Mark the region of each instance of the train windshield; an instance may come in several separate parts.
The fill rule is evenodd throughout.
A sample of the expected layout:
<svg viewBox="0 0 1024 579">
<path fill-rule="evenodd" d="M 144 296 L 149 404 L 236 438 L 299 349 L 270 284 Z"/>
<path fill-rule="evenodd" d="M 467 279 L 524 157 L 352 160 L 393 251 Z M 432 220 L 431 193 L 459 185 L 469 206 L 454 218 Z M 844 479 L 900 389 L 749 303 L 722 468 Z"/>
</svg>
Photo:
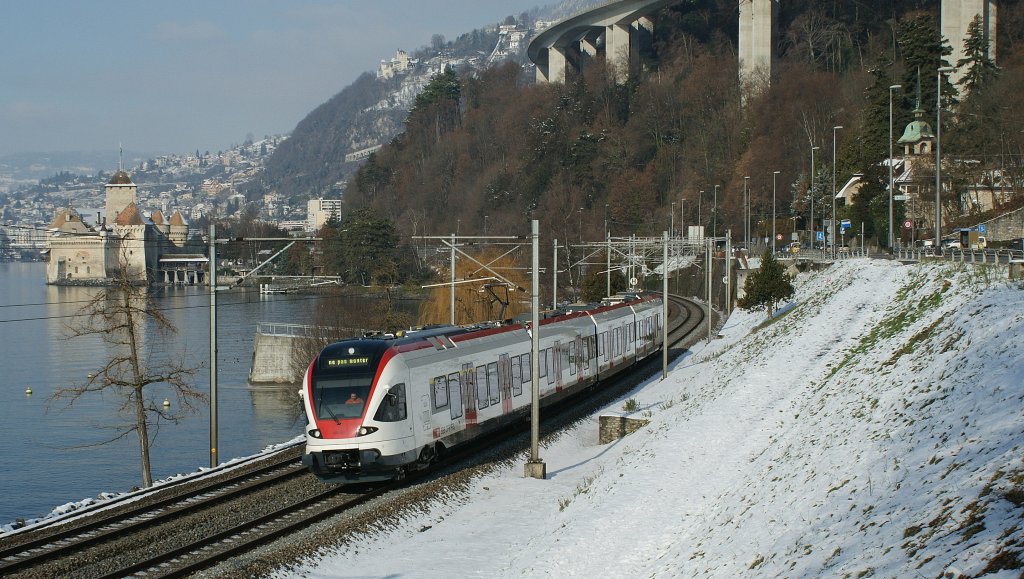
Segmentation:
<svg viewBox="0 0 1024 579">
<path fill-rule="evenodd" d="M 312 406 L 318 419 L 339 421 L 343 419 L 356 418 L 361 416 L 365 407 L 370 390 L 372 379 L 371 374 L 359 374 L 340 377 L 322 377 L 314 379 L 312 387 Z"/>
</svg>

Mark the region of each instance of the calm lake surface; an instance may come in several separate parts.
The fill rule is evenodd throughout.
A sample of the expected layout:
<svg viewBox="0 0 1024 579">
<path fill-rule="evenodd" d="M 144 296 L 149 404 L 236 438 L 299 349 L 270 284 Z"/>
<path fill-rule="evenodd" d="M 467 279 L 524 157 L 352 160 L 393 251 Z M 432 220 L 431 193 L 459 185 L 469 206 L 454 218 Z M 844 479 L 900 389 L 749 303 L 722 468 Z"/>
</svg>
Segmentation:
<svg viewBox="0 0 1024 579">
<path fill-rule="evenodd" d="M 44 515 L 57 506 L 95 496 L 101 492 L 122 492 L 141 485 L 137 441 L 134 434 L 104 445 L 116 432 L 110 427 L 128 422 L 117 411 L 121 400 L 112 394 L 88 394 L 69 408 L 63 400 L 49 400 L 57 389 L 80 384 L 106 360 L 108 347 L 97 337 L 66 339 L 68 323 L 96 290 L 91 288 L 45 286 L 45 263 L 0 263 L 0 491 L 0 526 L 21 517 L 29 519 Z M 255 386 L 247 382 L 256 325 L 260 322 L 309 324 L 316 298 L 298 295 L 261 295 L 255 290 L 236 289 L 218 294 L 218 457 L 221 462 L 251 454 L 302 435 L 305 419 L 300 413 L 296 386 Z M 156 288 L 157 305 L 179 331 L 164 340 L 147 331 L 146 348 L 185 358 L 187 366 L 203 366 L 192 379 L 196 389 L 209 394 L 209 297 L 205 287 Z M 209 408 L 206 404 L 177 424 L 162 423 L 151 446 L 152 472 L 155 480 L 209 466 Z M 168 391 L 158 384 L 152 395 L 160 404 Z M 368 300 L 353 299 L 353 307 L 367 307 Z"/>
</svg>

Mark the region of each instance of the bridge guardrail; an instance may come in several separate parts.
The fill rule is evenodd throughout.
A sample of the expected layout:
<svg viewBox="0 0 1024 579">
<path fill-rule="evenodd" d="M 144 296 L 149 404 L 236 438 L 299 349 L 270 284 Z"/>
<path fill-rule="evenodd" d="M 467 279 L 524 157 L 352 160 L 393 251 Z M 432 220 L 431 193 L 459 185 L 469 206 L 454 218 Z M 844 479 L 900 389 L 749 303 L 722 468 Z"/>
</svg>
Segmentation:
<svg viewBox="0 0 1024 579">
<path fill-rule="evenodd" d="M 939 258 L 951 261 L 959 261 L 965 263 L 988 263 L 995 264 L 1024 259 L 1024 251 L 1005 249 L 971 249 L 945 248 L 940 255 L 936 255 L 931 248 L 910 248 L 897 250 L 894 255 L 901 259 L 908 259 Z"/>
</svg>

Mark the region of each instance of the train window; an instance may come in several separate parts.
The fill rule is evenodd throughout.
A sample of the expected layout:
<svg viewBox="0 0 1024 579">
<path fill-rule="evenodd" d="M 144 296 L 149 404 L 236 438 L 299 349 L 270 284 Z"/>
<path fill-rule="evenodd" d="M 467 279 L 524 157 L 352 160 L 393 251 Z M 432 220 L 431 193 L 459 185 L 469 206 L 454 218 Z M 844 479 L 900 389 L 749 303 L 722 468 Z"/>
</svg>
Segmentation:
<svg viewBox="0 0 1024 579">
<path fill-rule="evenodd" d="M 374 421 L 385 422 L 397 422 L 407 419 L 407 412 L 405 384 L 398 384 L 391 387 L 383 399 L 374 417 Z"/>
<path fill-rule="evenodd" d="M 476 366 L 476 390 L 477 408 L 483 409 L 489 406 L 487 390 L 487 373 L 486 366 Z"/>
<path fill-rule="evenodd" d="M 566 369 L 573 374 L 575 374 L 572 368 L 572 358 L 569 354 L 569 352 L 572 348 L 572 342 L 567 343 L 563 343 L 560 349 L 561 353 L 560 359 L 562 363 L 558 369 L 559 373 L 564 375 Z"/>
<path fill-rule="evenodd" d="M 577 361 L 576 352 L 576 343 L 570 343 L 568 350 L 568 363 L 570 375 L 576 375 L 576 365 Z"/>
<path fill-rule="evenodd" d="M 532 385 L 532 368 L 531 353 L 526 353 L 521 356 L 522 378 L 524 384 L 528 383 Z"/>
<path fill-rule="evenodd" d="M 448 385 L 450 400 L 450 415 L 453 420 L 462 416 L 462 401 L 460 382 L 460 373 L 456 372 L 448 375 Z"/>
<path fill-rule="evenodd" d="M 499 379 L 501 386 L 501 393 L 502 399 L 507 399 L 512 397 L 511 386 L 511 362 L 508 354 L 501 354 L 499 357 L 499 365 L 498 369 Z"/>
<path fill-rule="evenodd" d="M 362 416 L 370 388 L 372 377 L 368 374 L 349 377 L 322 377 L 314 378 L 312 389 L 312 404 L 318 419 L 339 421 L 345 418 L 356 418 Z"/>
<path fill-rule="evenodd" d="M 497 362 L 492 362 L 487 365 L 487 371 L 488 391 L 490 402 L 492 405 L 500 402 L 500 395 L 498 371 L 498 366 Z"/>
<path fill-rule="evenodd" d="M 543 378 L 547 376 L 548 360 L 548 349 L 538 351 L 539 356 L 538 367 L 538 378 Z"/>
<path fill-rule="evenodd" d="M 512 365 L 511 370 L 512 374 L 512 384 L 513 396 L 521 396 L 523 391 L 522 384 L 523 386 L 522 375 L 522 359 L 520 356 L 512 357 Z"/>
<path fill-rule="evenodd" d="M 446 377 L 442 375 L 431 379 L 434 407 L 434 413 L 447 409 L 449 402 L 449 396 L 448 385 Z"/>
<path fill-rule="evenodd" d="M 469 363 L 462 364 L 461 377 L 462 375 L 461 383 L 463 398 L 463 407 L 467 410 L 475 408 L 474 395 L 475 397 L 475 373 L 473 365 Z"/>
<path fill-rule="evenodd" d="M 600 336 L 599 351 L 599 355 L 603 355 L 604 360 L 607 361 L 609 356 L 608 347 L 608 332 L 601 332 Z"/>
<path fill-rule="evenodd" d="M 545 365 L 541 375 L 546 375 L 548 384 L 554 383 L 555 377 L 555 370 L 554 366 L 555 362 L 554 356 L 551 348 L 548 348 L 543 351 Z M 547 374 L 544 374 L 545 370 Z"/>
</svg>

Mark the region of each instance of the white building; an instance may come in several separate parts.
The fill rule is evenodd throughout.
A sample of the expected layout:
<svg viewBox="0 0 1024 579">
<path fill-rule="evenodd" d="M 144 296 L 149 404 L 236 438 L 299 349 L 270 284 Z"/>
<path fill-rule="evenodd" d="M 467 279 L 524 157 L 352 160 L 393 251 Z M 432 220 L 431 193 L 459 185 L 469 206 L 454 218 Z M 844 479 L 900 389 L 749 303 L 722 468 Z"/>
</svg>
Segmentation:
<svg viewBox="0 0 1024 579">
<path fill-rule="evenodd" d="M 342 201 L 339 199 L 310 199 L 307 205 L 307 220 L 306 227 L 308 231 L 317 231 L 330 219 L 341 220 Z"/>
</svg>

